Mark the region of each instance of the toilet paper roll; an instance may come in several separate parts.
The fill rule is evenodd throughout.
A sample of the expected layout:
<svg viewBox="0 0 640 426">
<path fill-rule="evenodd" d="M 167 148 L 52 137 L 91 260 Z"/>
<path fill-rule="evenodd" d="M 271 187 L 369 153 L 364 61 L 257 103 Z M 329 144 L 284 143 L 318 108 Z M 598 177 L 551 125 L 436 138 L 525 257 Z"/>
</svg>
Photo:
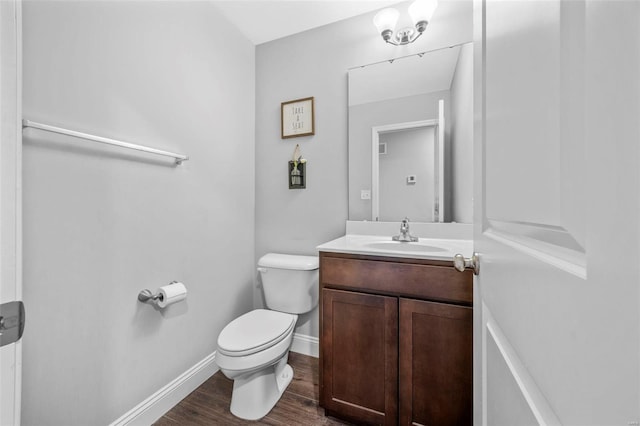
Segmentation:
<svg viewBox="0 0 640 426">
<path fill-rule="evenodd" d="M 187 290 L 183 283 L 179 282 L 174 282 L 168 285 L 160 287 L 157 292 L 157 293 L 161 294 L 157 300 L 157 305 L 161 308 L 165 308 L 165 307 L 180 301 L 186 298 L 187 294 Z"/>
</svg>

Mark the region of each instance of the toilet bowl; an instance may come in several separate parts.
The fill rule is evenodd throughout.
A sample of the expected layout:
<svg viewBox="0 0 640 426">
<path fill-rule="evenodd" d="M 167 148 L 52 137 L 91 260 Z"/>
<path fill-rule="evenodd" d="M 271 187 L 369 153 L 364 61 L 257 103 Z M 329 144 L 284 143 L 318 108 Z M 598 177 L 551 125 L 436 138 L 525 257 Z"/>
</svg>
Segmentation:
<svg viewBox="0 0 640 426">
<path fill-rule="evenodd" d="M 318 297 L 318 257 L 288 255 L 271 253 L 262 257 L 258 263 L 268 309 L 256 309 L 236 318 L 223 329 L 218 338 L 218 349 L 216 355 L 216 361 L 223 374 L 234 381 L 230 410 L 235 416 L 248 420 L 256 420 L 265 416 L 277 402 L 293 377 L 293 369 L 287 364 L 289 352 L 298 315 L 309 311 L 317 305 Z"/>
<path fill-rule="evenodd" d="M 256 420 L 267 414 L 279 399 L 293 377 L 293 371 L 287 364 L 288 354 L 294 331 L 297 315 L 261 309 L 257 309 L 237 318 L 224 328 L 218 339 L 218 351 L 215 358 L 223 374 L 234 381 L 234 385 L 230 410 L 235 416 L 250 420 Z"/>
</svg>

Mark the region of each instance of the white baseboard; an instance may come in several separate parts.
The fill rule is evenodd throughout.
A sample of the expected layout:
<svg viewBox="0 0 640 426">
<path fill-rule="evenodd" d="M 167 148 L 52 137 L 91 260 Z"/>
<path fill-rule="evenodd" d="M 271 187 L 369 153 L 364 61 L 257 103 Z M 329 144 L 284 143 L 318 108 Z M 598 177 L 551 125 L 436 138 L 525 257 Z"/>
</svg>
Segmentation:
<svg viewBox="0 0 640 426">
<path fill-rule="evenodd" d="M 153 394 L 116 420 L 109 426 L 148 426 L 156 421 L 220 369 L 215 362 L 215 352 L 213 352 L 174 380 Z M 319 357 L 319 341 L 317 337 L 294 333 L 291 351 L 314 357 Z"/>
<path fill-rule="evenodd" d="M 209 355 L 171 382 L 143 401 L 131 410 L 113 422 L 110 426 L 148 426 L 156 421 L 219 370 L 219 368 L 215 362 L 215 357 L 216 351 Z"/>
<path fill-rule="evenodd" d="M 318 358 L 319 356 L 319 341 L 318 337 L 316 337 L 295 333 L 294 334 L 292 344 L 290 350 L 294 352 Z"/>
</svg>

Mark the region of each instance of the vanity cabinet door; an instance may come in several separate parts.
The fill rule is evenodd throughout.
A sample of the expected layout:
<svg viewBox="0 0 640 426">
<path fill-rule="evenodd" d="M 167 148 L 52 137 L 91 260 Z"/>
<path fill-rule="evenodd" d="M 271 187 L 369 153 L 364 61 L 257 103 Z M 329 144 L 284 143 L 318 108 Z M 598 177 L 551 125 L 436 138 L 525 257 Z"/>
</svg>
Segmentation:
<svg viewBox="0 0 640 426">
<path fill-rule="evenodd" d="M 399 375 L 400 425 L 471 425 L 473 413 L 472 362 L 472 308 L 468 307 L 416 300 L 400 298 L 399 303 L 400 318 L 399 335 Z"/>
<path fill-rule="evenodd" d="M 323 382 L 321 400 L 327 414 L 353 420 L 361 423 L 392 425 L 397 425 L 398 341 L 398 298 L 323 288 L 322 293 L 322 378 Z"/>
</svg>

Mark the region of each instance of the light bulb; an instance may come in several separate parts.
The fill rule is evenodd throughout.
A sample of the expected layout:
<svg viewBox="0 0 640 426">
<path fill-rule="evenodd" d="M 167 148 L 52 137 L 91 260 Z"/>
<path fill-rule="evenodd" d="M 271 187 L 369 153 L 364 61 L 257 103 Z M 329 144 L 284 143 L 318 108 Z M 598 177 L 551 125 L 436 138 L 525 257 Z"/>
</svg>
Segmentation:
<svg viewBox="0 0 640 426">
<path fill-rule="evenodd" d="M 399 17 L 399 13 L 396 9 L 392 8 L 387 8 L 379 11 L 373 18 L 373 22 L 377 29 L 380 35 L 386 31 L 394 31 L 397 22 Z"/>
<path fill-rule="evenodd" d="M 438 4 L 436 0 L 417 0 L 411 4 L 408 9 L 408 12 L 412 19 L 414 26 L 422 22 L 430 22 L 436 8 Z"/>
</svg>

